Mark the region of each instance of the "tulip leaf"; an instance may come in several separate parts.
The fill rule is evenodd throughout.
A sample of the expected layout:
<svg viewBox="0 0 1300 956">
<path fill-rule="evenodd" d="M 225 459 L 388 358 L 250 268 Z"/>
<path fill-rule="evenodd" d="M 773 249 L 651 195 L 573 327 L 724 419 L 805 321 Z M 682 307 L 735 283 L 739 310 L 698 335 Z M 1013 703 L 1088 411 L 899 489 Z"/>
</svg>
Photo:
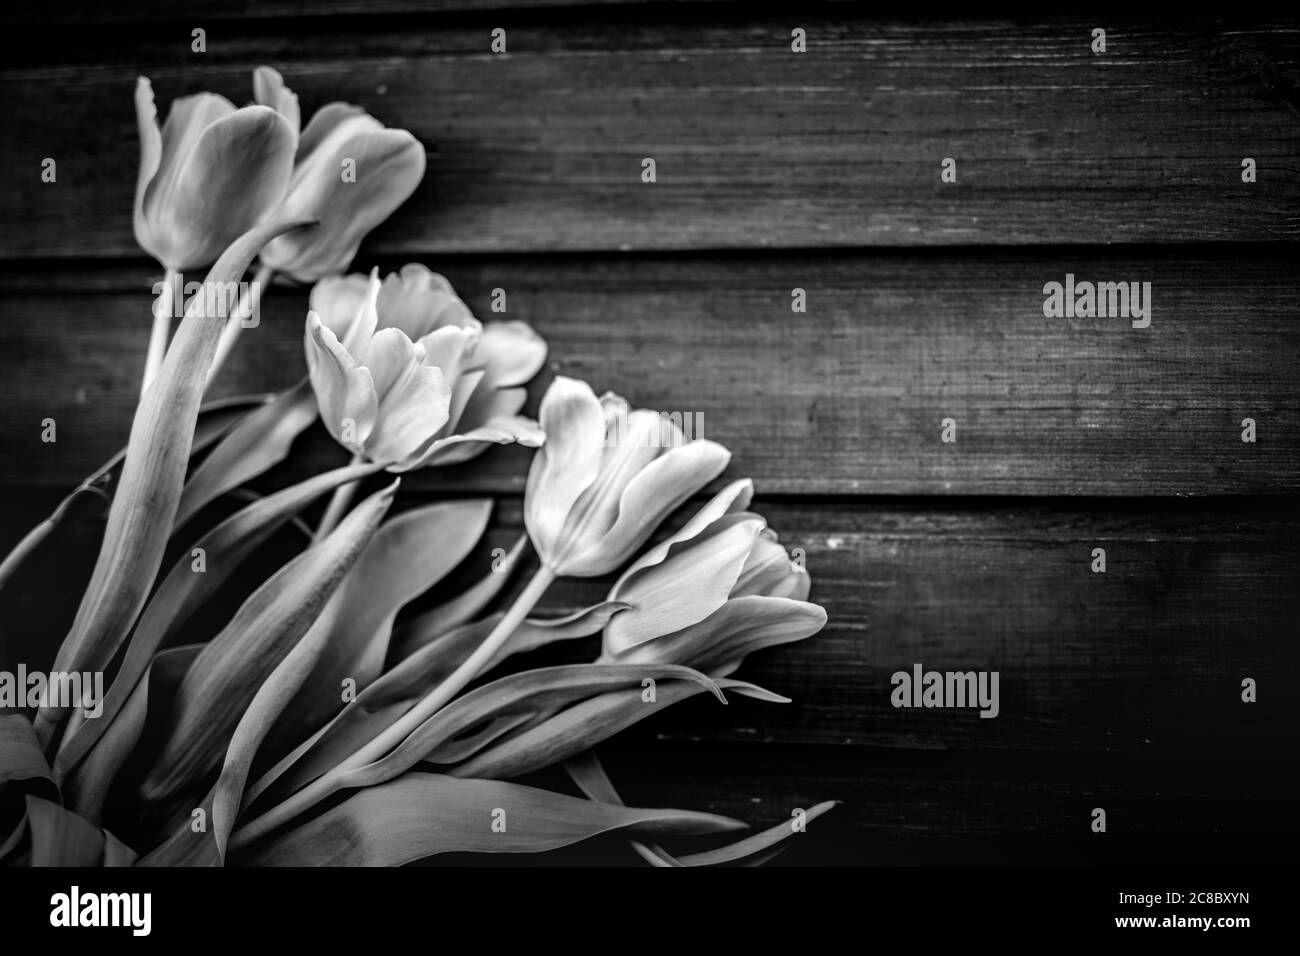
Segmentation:
<svg viewBox="0 0 1300 956">
<path fill-rule="evenodd" d="M 113 469 L 117 467 L 125 456 L 125 448 L 121 450 L 64 498 L 51 514 L 28 533 L 0 563 L 0 592 L 26 561 L 48 544 L 57 540 L 58 536 L 92 515 L 105 513 L 112 500 Z M 243 407 L 253 401 L 246 397 L 239 397 L 200 410 L 192 451 L 196 453 L 215 441 L 244 414 Z M 0 656 L 3 652 L 3 641 L 0 639 Z"/>
<path fill-rule="evenodd" d="M 472 620 L 501 590 L 509 579 L 528 543 L 528 537 L 524 533 L 494 567 L 477 583 L 456 597 L 411 619 L 397 629 L 393 635 L 389 658 L 393 662 L 399 661 L 449 631 Z"/>
<path fill-rule="evenodd" d="M 97 562 L 72 626 L 51 669 L 59 671 L 104 670 L 112 660 L 143 607 L 159 570 L 178 506 L 207 374 L 214 357 L 223 324 L 204 314 L 206 294 L 194 296 L 181 321 L 155 380 L 142 396 L 134 418 L 119 487 L 114 496 Z M 233 288 L 262 246 L 272 238 L 306 223 L 278 220 L 248 230 L 223 253 L 207 275 L 207 287 Z M 37 728 L 41 740 L 51 740 L 63 718 L 63 708 L 46 707 L 39 714 Z"/>
<path fill-rule="evenodd" d="M 315 397 L 309 381 L 305 379 L 244 416 L 228 433 L 184 484 L 174 527 L 179 528 L 201 509 L 221 495 L 262 474 L 286 458 L 295 439 L 315 421 L 317 414 Z"/>
<path fill-rule="evenodd" d="M 657 683 L 653 700 L 647 700 L 640 687 L 604 693 L 575 704 L 536 725 L 496 743 L 448 772 L 456 776 L 473 777 L 512 778 L 562 762 L 675 703 L 696 695 L 706 688 L 697 683 L 680 680 L 670 680 Z M 717 686 L 725 691 L 751 686 L 737 680 L 717 681 Z"/>
<path fill-rule="evenodd" d="M 200 643 L 169 648 L 157 654 L 118 711 L 115 719 L 97 739 L 96 745 L 64 780 L 65 802 L 73 810 L 90 820 L 98 822 L 107 796 L 117 777 L 139 743 L 151 712 L 155 715 L 155 722 L 171 705 L 178 687 L 202 648 Z M 93 724 L 100 724 L 105 719 L 102 715 Z"/>
<path fill-rule="evenodd" d="M 789 820 L 759 833 L 713 850 L 675 857 L 659 846 L 638 841 L 630 841 L 633 848 L 653 865 L 661 867 L 710 866 L 742 861 L 747 865 L 757 865 L 775 856 L 784 848 L 781 844 L 790 836 L 800 831 L 795 829 Z M 574 781 L 590 799 L 605 803 L 622 805 L 622 801 L 594 751 L 588 751 L 568 760 L 564 766 Z M 838 801 L 825 801 L 804 812 L 803 822 L 810 822 L 838 805 Z"/>
<path fill-rule="evenodd" d="M 31 865 L 38 867 L 89 867 L 130 865 L 136 854 L 110 834 L 75 813 L 56 804 L 29 794 L 27 798 L 27 821 L 31 842 Z"/>
<path fill-rule="evenodd" d="M 714 683 L 700 673 L 674 665 L 651 664 L 635 666 L 595 664 L 580 664 L 543 668 L 510 675 L 470 691 L 433 714 L 388 756 L 348 775 L 349 785 L 360 785 L 391 778 L 421 760 L 448 765 L 468 758 L 520 723 L 516 718 L 524 716 L 526 726 L 534 726 L 568 705 L 604 693 L 629 687 L 640 688 L 667 681 L 691 681 L 714 693 L 725 704 L 725 699 Z"/>
<path fill-rule="evenodd" d="M 80 761 L 111 724 L 156 652 L 228 578 L 252 552 L 296 514 L 326 492 L 379 470 L 377 465 L 353 465 L 324 473 L 265 497 L 233 514 L 195 543 L 206 556 L 204 573 L 194 573 L 190 551 L 183 554 L 150 600 L 132 636 L 122 664 L 106 696 L 100 718 L 71 727 L 54 763 L 60 778 Z"/>
<path fill-rule="evenodd" d="M 23 714 L 0 714 L 0 793 L 5 799 L 0 802 L 0 809 L 6 812 L 0 821 L 0 859 L 21 839 L 25 821 L 20 811 L 23 802 L 11 798 L 14 793 L 32 793 L 58 801 L 59 791 L 30 722 Z M 17 819 L 8 819 L 10 810 L 15 811 Z"/>
<path fill-rule="evenodd" d="M 745 827 L 740 822 L 711 814 L 676 810 L 626 808 L 501 781 L 457 778 L 413 772 L 381 785 L 368 788 L 296 828 L 250 847 L 238 862 L 273 866 L 395 866 L 447 852 L 531 853 L 557 849 L 603 833 L 620 830 L 669 835 L 692 835 L 731 831 Z"/>
<path fill-rule="evenodd" d="M 441 683 L 479 646 L 501 617 L 495 616 L 454 630 L 418 650 L 367 687 L 322 730 L 302 744 L 271 769 L 250 789 L 249 800 L 255 799 L 278 781 L 277 794 L 297 790 L 350 756 L 402 716 L 431 689 Z M 549 621 L 526 620 L 509 638 L 486 669 L 490 669 L 511 655 L 535 649 L 553 641 L 589 636 L 602 628 L 610 616 L 627 607 L 617 602 L 605 602 L 561 619 Z"/>
<path fill-rule="evenodd" d="M 0 714 L 0 789 L 21 783 L 25 788 L 33 787 L 57 798 L 57 789 L 53 776 L 41 749 L 30 721 L 22 714 Z"/>
<path fill-rule="evenodd" d="M 224 858 L 227 839 L 232 831 L 240 806 L 248 776 L 258 749 L 277 719 L 304 684 L 319 660 L 328 641 L 335 634 L 331 629 L 311 626 L 258 689 L 235 729 L 225 756 L 223 767 L 213 790 L 211 802 L 212 837 L 218 855 Z"/>
<path fill-rule="evenodd" d="M 307 691 L 290 702 L 277 726 L 276 742 L 269 745 L 271 752 L 282 753 L 302 739 L 302 727 L 316 728 L 332 717 L 343 705 L 340 690 L 343 680 L 351 679 L 357 689 L 367 687 L 382 671 L 396 614 L 410 601 L 435 585 L 460 564 L 480 540 L 492 512 L 492 499 L 469 499 L 425 506 L 405 511 L 381 525 L 332 595 L 312 627 L 324 632 L 319 639 L 323 649 L 306 683 Z"/>
<path fill-rule="evenodd" d="M 399 481 L 395 482 L 361 502 L 328 536 L 290 561 L 247 599 L 224 630 L 206 644 L 178 690 L 172 726 L 159 755 L 141 787 L 141 794 L 148 802 L 158 802 L 216 770 L 235 727 L 261 683 L 306 632 L 329 597 L 360 554 L 393 500 Z"/>
</svg>

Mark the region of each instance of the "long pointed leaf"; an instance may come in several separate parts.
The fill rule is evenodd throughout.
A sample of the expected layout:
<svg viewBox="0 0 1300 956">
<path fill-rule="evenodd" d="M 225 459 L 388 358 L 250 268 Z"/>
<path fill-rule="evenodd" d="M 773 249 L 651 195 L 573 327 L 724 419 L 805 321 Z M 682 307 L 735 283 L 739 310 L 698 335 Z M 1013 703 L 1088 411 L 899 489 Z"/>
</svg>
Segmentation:
<svg viewBox="0 0 1300 956">
<path fill-rule="evenodd" d="M 155 714 L 170 705 L 177 688 L 203 647 L 199 643 L 166 649 L 156 655 L 111 724 L 98 739 L 98 743 L 63 781 L 67 806 L 93 822 L 99 822 L 105 800 L 116 779 L 142 737 L 151 706 Z"/>
<path fill-rule="evenodd" d="M 482 536 L 492 511 L 492 499 L 469 499 L 411 509 L 384 523 L 376 532 L 312 626 L 325 632 L 318 640 L 323 650 L 306 682 L 307 690 L 289 703 L 267 748 L 281 754 L 302 739 L 304 728 L 318 728 L 344 707 L 340 689 L 345 678 L 358 688 L 367 687 L 381 673 L 396 615 L 406 604 L 435 585 L 463 561 Z"/>
<path fill-rule="evenodd" d="M 256 865 L 315 866 L 394 866 L 446 852 L 540 852 L 566 846 L 602 833 L 624 829 L 663 834 L 693 835 L 742 829 L 745 824 L 716 815 L 676 810 L 638 809 L 614 806 L 500 781 L 459 779 L 434 774 L 410 773 L 383 785 L 368 788 L 295 829 L 250 848 L 240 861 Z"/>
<path fill-rule="evenodd" d="M 298 789 L 339 763 L 400 718 L 420 698 L 454 671 L 485 638 L 501 617 L 497 614 L 474 624 L 462 626 L 425 645 L 376 680 L 326 726 L 267 771 L 249 791 L 250 802 L 275 785 L 275 792 L 283 794 Z M 612 615 L 628 608 L 621 602 L 604 602 L 563 618 L 548 620 L 527 619 L 509 638 L 486 669 L 490 670 L 506 658 L 558 641 L 588 636 L 600 630 Z"/>
<path fill-rule="evenodd" d="M 104 539 L 92 578 L 85 592 L 74 623 L 57 656 L 53 671 L 102 671 L 113 658 L 143 606 L 161 564 L 179 502 L 202 394 L 224 322 L 203 314 L 206 295 L 195 296 L 180 323 L 158 375 L 142 397 L 134 418 L 119 488 L 113 499 Z M 277 221 L 253 228 L 236 240 L 220 257 L 207 276 L 207 283 L 233 289 L 265 242 L 307 222 Z M 62 708 L 46 707 L 40 711 L 37 730 L 42 740 L 52 739 L 63 716 Z"/>
<path fill-rule="evenodd" d="M 305 379 L 294 386 L 278 394 L 270 401 L 242 418 L 195 471 L 184 485 L 175 522 L 176 527 L 182 526 L 198 511 L 224 493 L 263 473 L 286 458 L 295 439 L 315 421 L 318 411 L 310 380 Z"/>
<path fill-rule="evenodd" d="M 460 595 L 408 621 L 393 636 L 390 660 L 395 662 L 405 658 L 442 635 L 472 620 L 501 590 L 509 579 L 525 550 L 528 541 L 527 534 L 521 536 L 487 575 Z"/>
<path fill-rule="evenodd" d="M 672 679 L 658 684 L 654 701 L 645 701 L 640 688 L 609 692 L 575 704 L 538 725 L 505 739 L 447 772 L 457 776 L 472 777 L 512 778 L 561 762 L 677 702 L 696 695 L 704 689 L 698 684 Z M 735 680 L 719 680 L 717 685 L 725 691 L 750 686 Z"/>
<path fill-rule="evenodd" d="M 321 608 L 361 552 L 393 500 L 399 481 L 364 500 L 323 540 L 289 562 L 244 602 L 228 626 L 206 645 L 179 688 L 174 725 L 140 792 L 147 801 L 160 801 L 217 768 L 238 720 L 259 686 L 313 623 Z"/>
<path fill-rule="evenodd" d="M 120 668 L 106 696 L 101 717 L 72 726 L 55 760 L 56 775 L 61 779 L 86 755 L 111 724 L 139 681 L 153 655 L 228 578 L 255 549 L 315 499 L 339 486 L 374 473 L 380 466 L 362 464 L 337 469 L 296 484 L 257 501 L 231 516 L 195 543 L 206 555 L 206 570 L 201 574 L 193 572 L 191 552 L 183 554 L 150 600 L 132 636 Z"/>
</svg>

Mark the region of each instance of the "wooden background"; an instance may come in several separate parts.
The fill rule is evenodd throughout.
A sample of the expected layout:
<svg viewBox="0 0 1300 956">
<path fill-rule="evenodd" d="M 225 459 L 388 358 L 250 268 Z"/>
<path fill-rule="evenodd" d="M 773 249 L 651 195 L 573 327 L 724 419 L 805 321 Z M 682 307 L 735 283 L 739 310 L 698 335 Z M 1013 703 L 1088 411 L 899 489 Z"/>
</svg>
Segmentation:
<svg viewBox="0 0 1300 956">
<path fill-rule="evenodd" d="M 437 2 L 382 0 L 246 3 L 67 0 L 5 13 L 0 206 L 0 547 L 8 547 L 74 484 L 125 442 L 143 360 L 154 268 L 135 246 L 129 222 L 138 151 L 131 94 L 136 74 L 150 75 L 160 102 L 207 88 L 246 102 L 256 64 L 276 65 L 309 112 L 334 98 L 359 103 L 428 146 L 429 170 L 420 191 L 361 249 L 358 268 L 420 261 L 444 273 L 484 319 L 494 287 L 550 341 L 552 363 L 533 388 L 534 400 L 554 372 L 580 376 L 648 406 L 703 413 L 706 434 L 735 449 L 730 476 L 753 475 L 763 510 L 790 547 L 802 547 L 830 625 L 810 642 L 754 656 L 741 674 L 796 698 L 790 706 L 695 701 L 603 748 L 606 763 L 630 802 L 716 810 L 768 825 L 825 798 L 845 801 L 782 856 L 781 863 L 1287 863 L 1295 856 L 1300 494 L 1300 21 L 1160 24 L 1107 15 L 1034 19 L 975 13 L 940 23 L 848 4 Z M 300 375 L 304 290 L 275 288 L 221 380 L 222 394 L 283 388 Z M 1002 715 L 891 709 L 889 675 L 918 661 L 937 668 L 1000 671 Z M 1085 280 L 1152 282 L 1152 326 L 1133 330 L 1126 319 L 1044 319 L 1042 286 L 1071 272 Z M 424 495 L 500 494 L 495 543 L 517 530 L 525 455 L 502 450 L 476 472 L 421 473 L 406 484 Z M 318 429 L 281 478 L 343 460 Z M 627 847 L 614 839 L 563 853 L 551 862 L 630 862 Z M 24 613 L 44 619 L 70 613 L 56 588 Z M 599 596 L 600 582 L 557 590 L 556 608 Z M 507 29 L 508 54 L 488 53 L 492 28 Z M 1242 678 L 1257 679 L 1259 703 L 1240 702 Z M 42 158 L 58 160 L 57 184 L 40 183 Z M 1092 548 L 1107 549 L 1107 574 L 1089 572 Z M 45 417 L 58 420 L 58 444 L 38 440 Z M 1088 830 L 1096 806 L 1109 811 L 1107 834 Z M 207 53 L 190 52 L 192 28 L 207 29 Z M 641 158 L 656 159 L 657 183 L 641 183 Z M 939 181 L 944 157 L 957 159 L 958 182 Z M 807 30 L 807 53 L 790 52 L 792 28 Z M 1107 29 L 1107 53 L 1090 51 L 1092 28 Z M 807 290 L 807 313 L 790 312 L 794 287 Z M 1258 442 L 1241 442 L 1242 418 L 1256 419 Z M 958 422 L 958 442 L 940 442 L 940 422 Z M 1242 183 L 1242 158 L 1257 161 L 1258 182 Z"/>
</svg>

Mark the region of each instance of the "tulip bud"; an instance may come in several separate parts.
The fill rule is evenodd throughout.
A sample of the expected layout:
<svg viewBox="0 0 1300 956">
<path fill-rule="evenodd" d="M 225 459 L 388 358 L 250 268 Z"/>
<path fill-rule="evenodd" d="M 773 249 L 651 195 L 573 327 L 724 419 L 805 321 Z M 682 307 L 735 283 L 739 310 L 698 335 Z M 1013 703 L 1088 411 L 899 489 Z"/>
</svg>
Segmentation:
<svg viewBox="0 0 1300 956">
<path fill-rule="evenodd" d="M 535 447 L 544 439 L 536 423 L 518 414 L 527 396 L 523 385 L 537 373 L 546 358 L 546 343 L 526 323 L 517 322 L 480 323 L 443 277 L 419 265 L 409 264 L 380 283 L 374 274 L 369 280 L 359 274 L 322 279 L 311 291 L 311 308 L 319 328 L 309 323 L 307 345 L 308 369 L 316 369 L 327 332 L 356 363 L 368 339 L 396 335 L 418 347 L 423 365 L 439 370 L 448 390 L 446 400 L 426 418 L 410 425 L 406 454 L 388 459 L 378 458 L 369 442 L 335 429 L 327 417 L 326 424 L 344 445 L 374 460 L 387 460 L 395 472 L 468 460 L 492 444 L 517 443 Z M 350 405 L 336 405 L 332 415 L 345 415 Z M 322 373 L 320 389 L 331 388 Z"/>
<path fill-rule="evenodd" d="M 138 244 L 169 270 L 184 271 L 208 268 L 233 241 L 276 211 L 290 182 L 297 131 L 284 116 L 265 106 L 236 107 L 221 95 L 203 93 L 175 100 L 160 132 L 152 88 L 147 77 L 138 79 L 135 100 L 141 148 L 141 159 L 134 204 L 134 231 Z"/>
<path fill-rule="evenodd" d="M 586 383 L 560 375 L 549 387 L 541 403 L 540 423 L 547 440 L 532 462 L 526 489 L 525 516 L 528 533 L 544 564 L 560 575 L 593 576 L 608 573 L 628 560 L 666 516 L 724 471 L 731 455 L 722 445 L 706 440 L 686 441 L 679 426 L 649 409 L 627 412 L 625 400 L 609 392 L 599 401 Z"/>
<path fill-rule="evenodd" d="M 687 665 L 715 677 L 727 676 L 737 668 L 747 654 L 762 647 L 799 640 L 819 631 L 826 621 L 824 609 L 806 602 L 810 587 L 809 575 L 789 557 L 761 516 L 746 511 L 753 489 L 746 479 L 727 486 L 676 534 L 634 562 L 610 590 L 609 599 L 632 606 L 612 618 L 604 630 L 602 661 L 622 663 L 670 663 Z"/>
<path fill-rule="evenodd" d="M 387 128 L 359 107 L 335 101 L 319 110 L 301 133 L 282 215 L 314 219 L 320 225 L 266 245 L 260 262 L 278 272 L 305 284 L 346 270 L 364 237 L 409 198 L 423 177 L 426 161 L 424 148 L 409 131 Z M 297 99 L 284 85 L 278 73 L 263 66 L 257 72 L 254 89 L 258 102 L 274 108 L 297 128 L 299 113 Z"/>
</svg>

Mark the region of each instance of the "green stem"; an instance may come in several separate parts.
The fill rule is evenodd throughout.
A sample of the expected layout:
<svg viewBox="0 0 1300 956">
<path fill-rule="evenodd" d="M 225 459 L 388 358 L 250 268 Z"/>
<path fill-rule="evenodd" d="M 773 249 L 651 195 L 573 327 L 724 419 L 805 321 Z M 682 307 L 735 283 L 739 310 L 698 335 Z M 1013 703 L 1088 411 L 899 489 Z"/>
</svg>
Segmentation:
<svg viewBox="0 0 1300 956">
<path fill-rule="evenodd" d="M 356 492 L 359 482 L 353 481 L 338 486 L 334 491 L 312 539 L 312 544 L 319 543 L 335 528 L 346 512 Z M 364 460 L 362 455 L 358 454 L 352 458 L 351 465 L 361 464 Z"/>
<path fill-rule="evenodd" d="M 178 271 L 167 266 L 164 271 L 164 290 L 153 302 L 153 322 L 146 354 L 145 366 L 141 386 L 141 395 L 143 395 L 159 371 L 165 356 L 171 329 L 171 321 L 175 303 L 173 294 L 178 277 Z"/>
<path fill-rule="evenodd" d="M 236 850 L 271 832 L 344 786 L 348 773 L 382 758 L 399 745 L 416 729 L 446 704 L 489 665 L 496 654 L 527 616 L 556 577 L 555 570 L 543 564 L 489 635 L 459 667 L 415 706 L 359 750 L 305 787 L 249 823 L 235 831 L 230 840 L 229 850 Z"/>
</svg>

